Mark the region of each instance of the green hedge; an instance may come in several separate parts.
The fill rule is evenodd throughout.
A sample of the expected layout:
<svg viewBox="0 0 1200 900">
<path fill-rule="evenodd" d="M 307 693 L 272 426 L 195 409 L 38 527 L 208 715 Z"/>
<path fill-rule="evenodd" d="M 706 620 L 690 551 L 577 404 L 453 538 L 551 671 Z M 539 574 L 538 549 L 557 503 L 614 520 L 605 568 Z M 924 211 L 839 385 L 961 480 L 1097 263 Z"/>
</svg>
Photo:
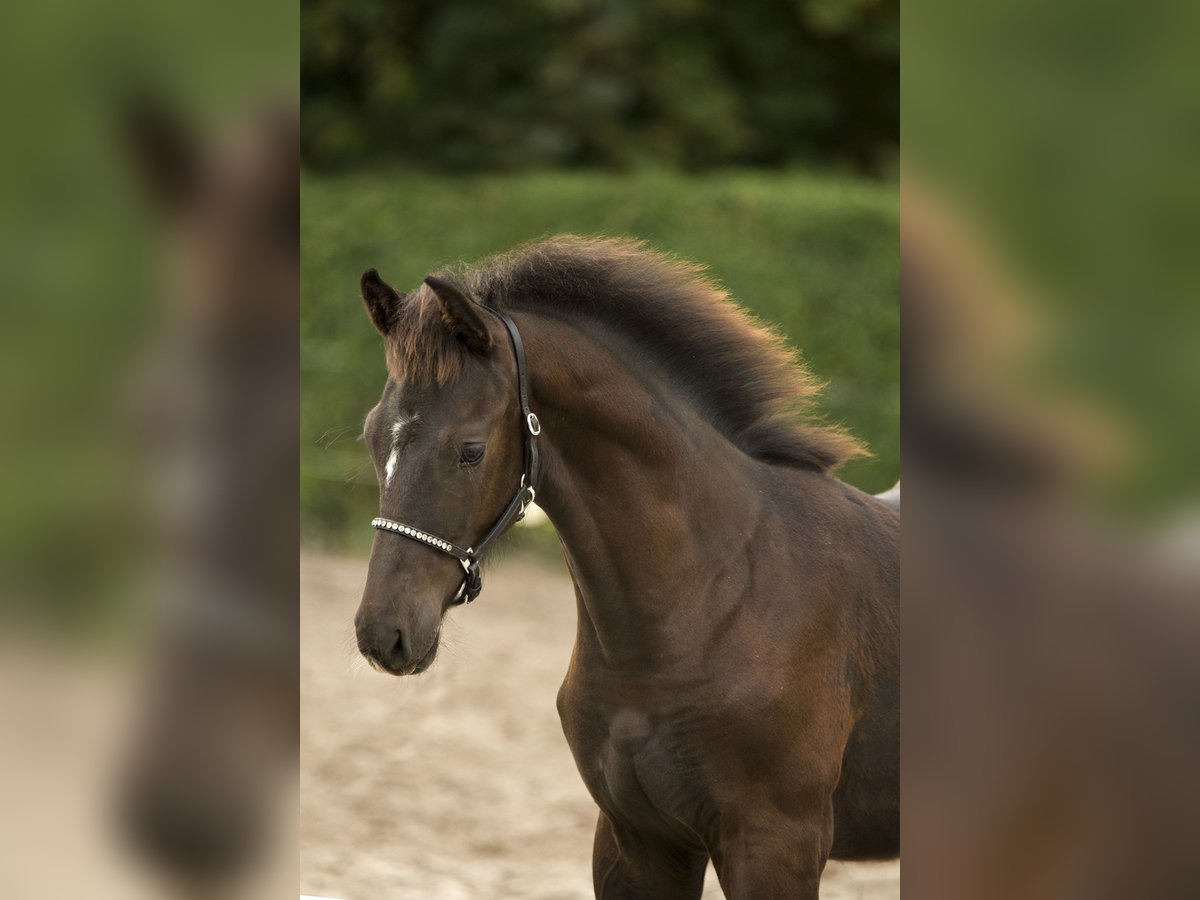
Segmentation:
<svg viewBox="0 0 1200 900">
<path fill-rule="evenodd" d="M 899 327 L 898 186 L 809 174 L 725 173 L 700 177 L 648 172 L 631 177 L 589 173 L 532 173 L 515 176 L 434 177 L 410 173 L 360 173 L 335 177 L 305 177 L 302 182 L 302 469 L 303 535 L 306 540 L 365 547 L 376 502 L 375 477 L 357 437 L 365 412 L 376 402 L 385 379 L 381 344 L 357 297 L 357 279 L 364 269 L 375 265 L 396 286 L 413 287 L 430 271 L 452 260 L 478 258 L 551 233 L 632 235 L 654 246 L 706 264 L 741 303 L 784 330 L 817 374 L 829 383 L 823 406 L 828 418 L 845 424 L 869 445 L 875 457 L 846 466 L 842 476 L 867 490 L 884 490 L 898 478 L 899 398 Z"/>
</svg>

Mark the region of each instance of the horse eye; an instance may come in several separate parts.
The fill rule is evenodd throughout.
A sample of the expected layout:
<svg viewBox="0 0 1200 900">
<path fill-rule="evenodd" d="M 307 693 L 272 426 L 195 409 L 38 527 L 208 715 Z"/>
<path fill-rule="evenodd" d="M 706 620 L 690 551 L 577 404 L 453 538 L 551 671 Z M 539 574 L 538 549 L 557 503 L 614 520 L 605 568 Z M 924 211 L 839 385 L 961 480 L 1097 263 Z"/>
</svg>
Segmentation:
<svg viewBox="0 0 1200 900">
<path fill-rule="evenodd" d="M 467 443 L 462 446 L 458 463 L 459 467 L 476 465 L 483 457 L 486 446 L 482 443 Z"/>
</svg>

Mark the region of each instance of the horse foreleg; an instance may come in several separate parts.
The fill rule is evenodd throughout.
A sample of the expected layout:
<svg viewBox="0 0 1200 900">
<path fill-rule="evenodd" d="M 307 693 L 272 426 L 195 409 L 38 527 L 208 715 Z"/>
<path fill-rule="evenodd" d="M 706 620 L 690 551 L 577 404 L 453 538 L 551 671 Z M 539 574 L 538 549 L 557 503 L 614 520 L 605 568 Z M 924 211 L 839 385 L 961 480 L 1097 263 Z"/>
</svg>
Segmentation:
<svg viewBox="0 0 1200 900">
<path fill-rule="evenodd" d="M 627 898 L 652 898 L 664 900 L 695 900 L 701 895 L 707 858 L 706 853 L 678 849 L 641 836 L 634 832 L 619 826 L 601 811 L 596 828 L 593 856 L 593 875 L 596 900 L 623 900 Z"/>
<path fill-rule="evenodd" d="M 730 900 L 818 900 L 820 880 L 832 843 L 833 824 L 831 809 L 827 815 L 816 816 L 809 820 L 776 820 L 772 817 L 750 818 L 741 822 L 735 821 L 722 828 L 721 838 L 712 849 L 713 863 L 725 895 Z"/>
</svg>

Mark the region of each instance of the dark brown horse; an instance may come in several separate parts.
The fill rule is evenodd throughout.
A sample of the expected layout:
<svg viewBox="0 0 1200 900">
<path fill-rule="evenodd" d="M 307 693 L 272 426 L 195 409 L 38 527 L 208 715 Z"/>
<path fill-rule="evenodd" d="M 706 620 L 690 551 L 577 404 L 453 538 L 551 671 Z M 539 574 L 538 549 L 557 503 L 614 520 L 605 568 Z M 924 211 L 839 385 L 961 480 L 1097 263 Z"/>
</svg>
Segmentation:
<svg viewBox="0 0 1200 900">
<path fill-rule="evenodd" d="M 797 418 L 815 393 L 810 379 L 778 338 L 754 323 L 696 268 L 644 250 L 634 242 L 558 238 L 456 273 L 443 273 L 406 297 L 368 271 L 361 285 L 371 319 L 386 338 L 389 381 L 364 430 L 380 481 L 380 514 L 467 549 L 496 523 L 530 465 L 513 343 L 499 310 L 512 318 L 524 348 L 530 407 L 540 423 L 537 499 L 557 528 L 577 593 L 577 642 L 558 702 L 563 728 L 585 784 L 600 808 L 593 854 L 597 897 L 698 898 L 709 857 L 729 898 L 816 898 L 825 861 L 895 856 L 899 834 L 898 661 L 899 515 L 894 509 L 830 476 L 832 468 L 862 450 L 845 434 Z M 380 529 L 356 623 L 360 650 L 376 667 L 398 675 L 424 671 L 435 658 L 443 615 L 463 595 L 464 567 L 444 549 Z"/>
</svg>

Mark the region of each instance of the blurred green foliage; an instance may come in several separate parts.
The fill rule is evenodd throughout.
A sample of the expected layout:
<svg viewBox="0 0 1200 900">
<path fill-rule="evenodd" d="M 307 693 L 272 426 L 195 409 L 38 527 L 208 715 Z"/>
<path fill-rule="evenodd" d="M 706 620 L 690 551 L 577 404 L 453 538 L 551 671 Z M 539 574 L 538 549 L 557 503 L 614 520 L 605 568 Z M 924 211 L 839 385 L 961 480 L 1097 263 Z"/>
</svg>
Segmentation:
<svg viewBox="0 0 1200 900">
<path fill-rule="evenodd" d="M 100 4 L 78 0 L 0 4 L 0 97 L 9 125 L 0 144 L 0 264 L 6 288 L 0 315 L 0 415 L 6 425 L 0 447 L 0 616 L 47 625 L 56 636 L 123 629 L 140 596 L 139 563 L 148 553 L 141 505 L 154 490 L 140 469 L 131 411 L 137 369 L 151 353 L 160 318 L 170 301 L 161 282 L 168 223 L 149 208 L 122 126 L 122 113 L 132 96 L 153 95 L 206 138 L 219 132 L 227 120 L 254 112 L 261 103 L 296 97 L 298 10 L 287 0 L 254 3 L 214 0 L 202 4 L 137 0 Z"/>
<path fill-rule="evenodd" d="M 702 176 L 646 171 L 633 176 L 561 172 L 443 177 L 405 172 L 362 171 L 348 176 L 302 178 L 302 385 L 301 444 L 302 537 L 364 550 L 372 536 L 367 524 L 377 507 L 375 476 L 358 437 L 365 412 L 377 401 L 385 379 L 382 345 L 358 299 L 357 277 L 373 265 L 396 287 L 413 288 L 430 271 L 457 259 L 473 260 L 552 233 L 634 235 L 658 249 L 708 264 L 737 300 L 785 332 L 817 375 L 828 382 L 822 409 L 830 420 L 842 422 L 868 443 L 875 457 L 846 466 L 841 477 L 870 491 L 886 490 L 899 476 L 899 197 L 897 184 L 800 173 L 727 172 Z"/>
<path fill-rule="evenodd" d="M 306 165 L 330 169 L 382 158 L 453 170 L 536 168 L 573 165 L 627 168 L 646 163 L 695 169 L 724 165 L 771 165 L 819 161 L 864 171 L 891 171 L 899 142 L 899 0 L 604 0 L 407 0 L 304 0 L 302 29 L 303 153 Z"/>
</svg>

